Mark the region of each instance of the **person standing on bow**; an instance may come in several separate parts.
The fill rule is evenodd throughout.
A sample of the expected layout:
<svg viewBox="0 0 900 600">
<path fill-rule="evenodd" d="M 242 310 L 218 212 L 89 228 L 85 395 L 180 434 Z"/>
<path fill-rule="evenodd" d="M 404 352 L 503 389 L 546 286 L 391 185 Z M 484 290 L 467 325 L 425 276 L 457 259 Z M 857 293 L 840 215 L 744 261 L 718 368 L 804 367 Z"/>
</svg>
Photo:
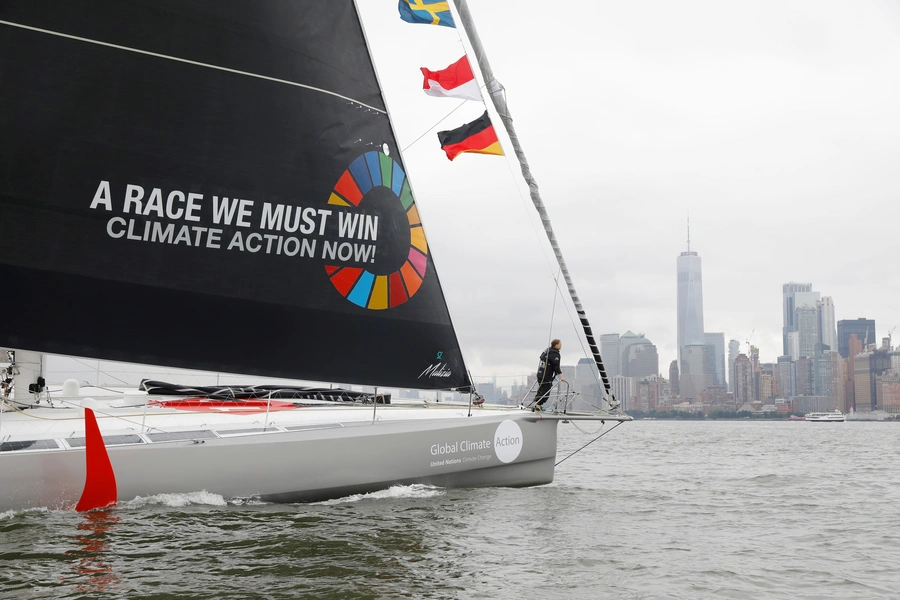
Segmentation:
<svg viewBox="0 0 900 600">
<path fill-rule="evenodd" d="M 556 375 L 559 375 L 562 382 L 567 382 L 562 375 L 561 366 L 561 357 L 560 353 L 561 347 L 561 342 L 558 338 L 551 341 L 550 347 L 541 354 L 537 375 L 537 381 L 539 385 L 536 393 L 534 406 L 533 410 L 542 411 L 542 406 L 547 400 Z"/>
</svg>

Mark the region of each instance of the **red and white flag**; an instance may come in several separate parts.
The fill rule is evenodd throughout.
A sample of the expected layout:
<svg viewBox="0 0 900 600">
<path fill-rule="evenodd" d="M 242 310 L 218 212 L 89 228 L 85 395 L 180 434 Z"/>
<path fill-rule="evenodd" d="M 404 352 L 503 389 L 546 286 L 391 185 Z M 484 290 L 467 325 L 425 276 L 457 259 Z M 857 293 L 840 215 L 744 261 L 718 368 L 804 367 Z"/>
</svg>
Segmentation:
<svg viewBox="0 0 900 600">
<path fill-rule="evenodd" d="M 460 60 L 444 69 L 439 71 L 431 71 L 424 67 L 420 69 L 425 77 L 423 88 L 426 94 L 441 97 L 452 97 L 482 101 L 482 97 L 466 56 L 463 56 Z"/>
</svg>

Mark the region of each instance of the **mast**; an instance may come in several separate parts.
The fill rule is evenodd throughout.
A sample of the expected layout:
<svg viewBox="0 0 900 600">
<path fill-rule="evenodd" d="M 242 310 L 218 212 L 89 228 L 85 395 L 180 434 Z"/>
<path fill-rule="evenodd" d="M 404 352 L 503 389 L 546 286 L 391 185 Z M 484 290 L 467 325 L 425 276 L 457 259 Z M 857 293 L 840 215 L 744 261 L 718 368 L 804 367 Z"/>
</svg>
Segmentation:
<svg viewBox="0 0 900 600">
<path fill-rule="evenodd" d="M 548 213 L 540 196 L 538 185 L 531 173 L 526 157 L 517 137 L 513 123 L 503 92 L 503 87 L 495 78 L 472 20 L 466 0 L 454 0 L 461 24 L 467 35 L 490 96 L 508 134 L 519 162 L 522 174 L 529 188 L 531 199 L 540 216 L 543 227 L 551 245 L 580 320 L 611 408 L 616 408 L 619 404 L 612 392 L 610 382 L 585 312 L 580 301 L 551 225 Z"/>
</svg>

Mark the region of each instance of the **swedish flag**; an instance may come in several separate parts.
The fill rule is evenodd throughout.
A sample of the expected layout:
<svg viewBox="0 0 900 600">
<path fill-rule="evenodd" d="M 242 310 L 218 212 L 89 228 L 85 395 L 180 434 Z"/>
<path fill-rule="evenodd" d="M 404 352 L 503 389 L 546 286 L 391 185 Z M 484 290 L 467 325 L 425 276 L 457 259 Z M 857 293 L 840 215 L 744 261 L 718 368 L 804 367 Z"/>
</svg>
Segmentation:
<svg viewBox="0 0 900 600">
<path fill-rule="evenodd" d="M 399 4 L 398 8 L 402 20 L 411 23 L 420 23 L 438 25 L 455 28 L 455 24 L 448 4 L 448 0 L 399 0 Z"/>
</svg>

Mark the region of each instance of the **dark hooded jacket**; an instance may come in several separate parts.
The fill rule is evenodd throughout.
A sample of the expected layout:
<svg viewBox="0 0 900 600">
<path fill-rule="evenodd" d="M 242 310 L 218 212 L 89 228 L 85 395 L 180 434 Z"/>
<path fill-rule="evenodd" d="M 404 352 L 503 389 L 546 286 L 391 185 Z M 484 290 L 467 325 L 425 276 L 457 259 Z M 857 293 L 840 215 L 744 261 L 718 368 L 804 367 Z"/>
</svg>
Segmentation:
<svg viewBox="0 0 900 600">
<path fill-rule="evenodd" d="M 541 354 L 537 374 L 537 379 L 539 383 L 548 382 L 553 381 L 556 375 L 562 375 L 560 363 L 561 359 L 560 353 L 558 349 L 550 347 Z"/>
</svg>

